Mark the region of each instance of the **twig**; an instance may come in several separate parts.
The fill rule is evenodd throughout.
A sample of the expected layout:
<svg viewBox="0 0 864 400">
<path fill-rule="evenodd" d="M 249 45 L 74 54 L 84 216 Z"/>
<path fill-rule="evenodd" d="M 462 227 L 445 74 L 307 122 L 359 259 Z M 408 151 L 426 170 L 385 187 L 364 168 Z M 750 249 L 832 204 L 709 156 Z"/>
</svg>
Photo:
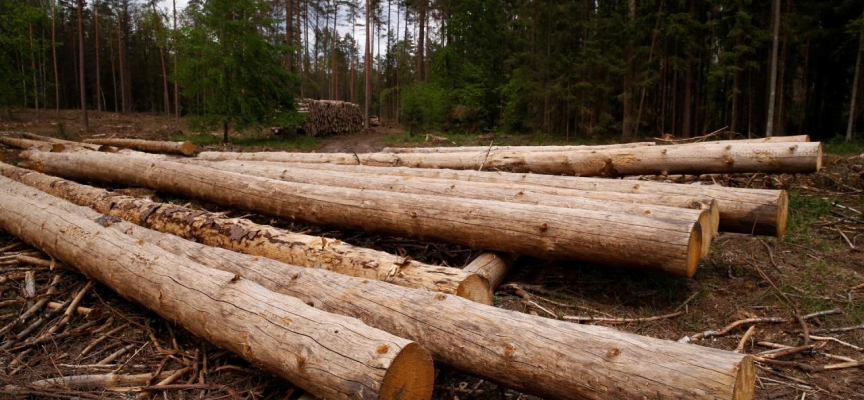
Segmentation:
<svg viewBox="0 0 864 400">
<path fill-rule="evenodd" d="M 127 323 L 120 326 L 106 333 L 95 340 L 91 344 L 84 348 L 78 356 L 77 359 L 80 359 L 88 353 L 99 344 L 105 340 L 112 335 L 126 328 L 131 325 L 131 323 Z"/>
<path fill-rule="evenodd" d="M 833 309 L 820 311 L 809 314 L 802 316 L 802 319 L 807 320 L 817 317 L 827 315 L 838 314 L 842 314 L 842 310 L 838 308 Z"/>
<path fill-rule="evenodd" d="M 36 339 L 19 345 L 10 349 L 8 351 L 13 353 L 29 347 L 70 337 L 82 335 L 88 333 L 87 330 L 98 323 L 98 321 L 91 321 L 73 330 L 64 332 L 56 335 L 43 335 Z"/>
<path fill-rule="evenodd" d="M 6 246 L 2 248 L 0 248 L 0 254 L 4 253 L 8 251 L 14 250 L 24 245 L 24 243 L 22 242 L 17 242 Z"/>
<path fill-rule="evenodd" d="M 783 273 L 783 272 L 780 268 L 776 262 L 774 257 L 773 252 L 768 244 L 764 241 L 760 239 L 757 240 L 766 248 L 766 249 L 768 253 L 770 261 L 772 265 L 778 272 Z"/>
<path fill-rule="evenodd" d="M 487 150 L 483 161 L 478 169 L 478 171 L 482 171 L 483 167 L 484 167 L 492 148 L 494 141 L 495 140 L 490 140 L 490 144 L 488 149 Z"/>
<path fill-rule="evenodd" d="M 756 262 L 751 260 L 751 264 L 757 271 L 762 278 L 769 283 L 772 287 L 786 302 L 792 310 L 795 318 L 798 321 L 802 328 L 804 341 L 805 345 L 809 343 L 809 328 L 804 319 L 800 313 L 800 309 L 797 303 L 793 303 L 784 292 L 780 290 L 758 265 Z"/>
<path fill-rule="evenodd" d="M 154 390 L 158 390 L 158 388 L 170 385 L 178 379 L 190 371 L 192 369 L 189 367 L 184 367 L 184 368 L 177 370 L 172 374 L 159 382 L 155 385 L 147 386 L 149 388 L 157 388 Z M 145 398 L 151 395 L 150 391 L 155 389 L 150 389 L 148 390 L 143 390 L 136 398 Z"/>
<path fill-rule="evenodd" d="M 19 342 L 25 339 L 32 334 L 35 330 L 39 328 L 47 322 L 51 320 L 62 310 L 58 308 L 58 309 L 48 311 L 41 317 L 35 321 L 30 325 L 16 335 L 15 339 Z M 8 348 L 4 343 L 3 349 Z M 11 341 L 6 343 L 10 344 L 9 345 L 11 348 Z"/>
<path fill-rule="evenodd" d="M 63 316 L 59 322 L 53 326 L 48 330 L 48 334 L 51 334 L 55 332 L 60 328 L 64 327 L 68 322 L 70 318 L 75 312 L 78 306 L 82 300 L 85 294 L 94 284 L 91 279 L 77 294 L 71 301 L 65 311 Z"/>
<path fill-rule="evenodd" d="M 125 354 L 130 350 L 136 346 L 135 344 L 131 344 L 124 347 L 108 356 L 96 363 L 98 365 L 103 365 L 108 364 Z"/>
<path fill-rule="evenodd" d="M 696 291 L 674 310 L 676 312 L 687 306 L 687 304 L 697 297 L 697 295 L 701 292 L 697 291 Z"/>
<path fill-rule="evenodd" d="M 825 332 L 829 333 L 842 332 L 846 332 L 855 330 L 864 329 L 864 324 L 860 324 L 860 325 L 845 327 L 838 328 L 824 329 L 819 329 L 814 332 Z"/>
<path fill-rule="evenodd" d="M 841 345 L 846 346 L 858 351 L 864 351 L 864 348 L 849 343 L 833 337 L 814 336 L 812 335 L 809 337 L 814 340 L 821 341 L 829 341 L 837 343 Z"/>
<path fill-rule="evenodd" d="M 694 335 L 691 339 L 695 340 L 725 335 L 734 329 L 742 325 L 748 324 L 767 323 L 781 323 L 788 322 L 788 318 L 776 317 L 764 317 L 762 318 L 751 318 L 735 321 L 718 331 L 705 331 Z"/>
<path fill-rule="evenodd" d="M 788 355 L 795 354 L 809 350 L 811 350 L 816 346 L 812 345 L 804 345 L 804 346 L 780 348 L 758 353 L 755 355 L 763 359 L 772 359 Z"/>
<path fill-rule="evenodd" d="M 651 317 L 637 318 L 608 318 L 588 316 L 566 316 L 561 317 L 566 320 L 581 322 L 597 322 L 620 323 L 631 323 L 635 322 L 640 323 L 672 318 L 682 315 L 684 311 L 679 311 L 673 313 Z"/>
<path fill-rule="evenodd" d="M 529 306 L 540 310 L 546 313 L 551 316 L 555 319 L 559 319 L 558 315 L 550 310 L 546 308 L 541 306 L 535 302 L 530 300 L 523 300 L 523 303 Z"/>
<path fill-rule="evenodd" d="M 746 345 L 747 341 L 748 341 L 755 331 L 755 325 L 751 325 L 742 337 L 738 345 L 734 351 L 734 352 L 739 353 L 744 353 L 744 349 Z"/>
<path fill-rule="evenodd" d="M 854 249 L 856 248 L 854 245 L 845 234 L 844 232 L 837 227 L 834 227 L 834 228 L 841 236 L 847 243 L 850 247 L 850 248 Z"/>
</svg>

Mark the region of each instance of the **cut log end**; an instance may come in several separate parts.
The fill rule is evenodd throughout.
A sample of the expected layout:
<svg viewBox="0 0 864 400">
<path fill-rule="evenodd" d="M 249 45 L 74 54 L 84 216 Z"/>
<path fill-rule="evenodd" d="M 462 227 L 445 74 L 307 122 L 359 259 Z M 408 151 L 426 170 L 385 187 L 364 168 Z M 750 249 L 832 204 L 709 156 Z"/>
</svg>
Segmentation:
<svg viewBox="0 0 864 400">
<path fill-rule="evenodd" d="M 485 278 L 476 274 L 472 274 L 471 276 L 461 282 L 457 289 L 456 295 L 468 299 L 481 304 L 490 305 L 492 304 L 492 292 L 489 281 Z"/>
<path fill-rule="evenodd" d="M 379 399 L 408 400 L 426 400 L 431 399 L 434 382 L 434 370 L 433 361 L 429 353 L 418 344 L 413 342 L 405 346 L 393 360 L 384 377 L 379 394 Z"/>
<path fill-rule="evenodd" d="M 756 377 L 754 364 L 751 356 L 745 356 L 739 364 L 733 391 L 733 400 L 748 400 L 752 398 L 754 392 L 755 378 Z"/>
<path fill-rule="evenodd" d="M 62 144 L 56 143 L 54 143 L 50 145 L 50 151 L 53 152 L 64 152 L 66 148 L 67 147 Z"/>
<path fill-rule="evenodd" d="M 710 203 L 706 207 L 710 212 L 712 220 L 712 231 L 713 237 L 716 237 L 719 232 L 720 216 L 720 209 L 718 201 L 716 199 L 712 199 Z"/>
<path fill-rule="evenodd" d="M 693 226 L 687 248 L 686 266 L 686 270 L 683 271 L 685 276 L 692 277 L 696 271 L 701 257 L 703 244 L 702 229 L 701 223 L 697 222 Z M 682 271 L 676 271 L 676 273 L 680 273 Z"/>
<path fill-rule="evenodd" d="M 180 147 L 180 151 L 183 155 L 188 156 L 189 156 L 193 155 L 195 150 L 195 144 L 191 142 L 187 141 L 182 143 Z"/>
<path fill-rule="evenodd" d="M 697 220 L 701 230 L 701 234 L 702 238 L 701 243 L 701 249 L 700 256 L 704 257 L 708 255 L 710 248 L 711 242 L 714 236 L 713 222 L 710 210 L 703 210 Z"/>
<path fill-rule="evenodd" d="M 776 235 L 778 237 L 782 237 L 785 232 L 786 225 L 788 216 L 788 194 L 785 190 L 781 190 L 777 200 Z"/>
</svg>

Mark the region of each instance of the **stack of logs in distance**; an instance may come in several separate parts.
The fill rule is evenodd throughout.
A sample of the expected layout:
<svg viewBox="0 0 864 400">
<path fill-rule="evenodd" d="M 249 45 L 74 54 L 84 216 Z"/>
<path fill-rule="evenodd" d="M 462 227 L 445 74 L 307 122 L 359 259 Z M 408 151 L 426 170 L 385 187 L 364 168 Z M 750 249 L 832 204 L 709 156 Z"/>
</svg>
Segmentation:
<svg viewBox="0 0 864 400">
<path fill-rule="evenodd" d="M 332 100 L 324 100 L 302 99 L 297 102 L 299 112 L 305 114 L 307 118 L 305 126 L 306 134 L 314 137 L 359 132 L 363 127 L 363 115 L 358 104 Z"/>
<path fill-rule="evenodd" d="M 490 308 L 490 281 L 500 282 L 500 277 L 479 278 L 475 271 L 433 266 L 323 238 L 301 235 L 246 221 L 125 196 L 3 164 L 0 170 L 0 227 L 218 345 L 231 350 L 322 397 L 428 399 L 431 394 L 431 365 L 428 358 L 493 382 L 547 398 L 751 398 L 755 377 L 750 356 Z M 198 158 L 178 158 L 127 151 L 111 154 L 68 143 L 66 150 L 22 142 L 21 166 L 73 180 L 147 188 L 243 210 L 322 226 L 458 244 L 484 249 L 692 276 L 717 230 L 781 236 L 785 227 L 788 200 L 784 191 L 479 170 L 494 168 L 549 173 L 556 161 L 567 170 L 594 170 L 601 159 L 606 169 L 593 175 L 626 175 L 638 171 L 681 171 L 686 159 L 695 160 L 687 172 L 811 172 L 820 168 L 820 144 L 800 141 L 774 143 L 731 141 L 659 147 L 649 143 L 592 147 L 389 150 L 383 153 L 351 155 L 324 155 L 289 153 L 204 153 Z M 158 299 L 121 265 L 104 260 L 120 260 L 160 286 Z M 182 269 L 175 279 L 160 280 L 169 264 Z M 227 319 L 217 327 L 199 316 L 213 313 Z M 253 314 L 226 313 L 223 302 L 230 302 Z M 204 296 L 187 292 L 186 284 L 197 283 Z M 308 373 L 319 368 L 329 370 L 329 375 Z M 318 329 L 328 324 L 341 326 L 339 330 Z M 179 304 L 170 299 L 197 299 Z M 316 331 L 313 341 L 301 338 Z M 267 341 L 278 336 L 286 343 Z"/>
</svg>

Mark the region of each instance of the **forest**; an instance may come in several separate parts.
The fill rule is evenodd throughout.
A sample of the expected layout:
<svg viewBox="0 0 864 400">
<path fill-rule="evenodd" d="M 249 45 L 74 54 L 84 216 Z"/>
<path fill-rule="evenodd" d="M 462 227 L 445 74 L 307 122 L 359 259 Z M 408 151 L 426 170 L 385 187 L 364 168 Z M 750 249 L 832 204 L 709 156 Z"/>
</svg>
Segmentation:
<svg viewBox="0 0 864 400">
<path fill-rule="evenodd" d="M 685 138 L 725 129 L 744 136 L 810 135 L 817 139 L 852 138 L 862 125 L 860 72 L 864 30 L 864 4 L 855 0 L 816 1 L 810 0 L 605 0 L 599 1 L 443 0 L 192 0 L 183 7 L 170 1 L 110 0 L 0 0 L 0 93 L 4 120 L 18 108 L 33 108 L 45 114 L 62 109 L 162 113 L 172 121 L 185 116 L 199 124 L 245 127 L 297 123 L 294 98 L 334 99 L 359 103 L 386 124 L 398 124 L 410 131 L 545 133 L 570 138 L 612 137 L 627 141 L 644 136 L 672 135 Z"/>
</svg>

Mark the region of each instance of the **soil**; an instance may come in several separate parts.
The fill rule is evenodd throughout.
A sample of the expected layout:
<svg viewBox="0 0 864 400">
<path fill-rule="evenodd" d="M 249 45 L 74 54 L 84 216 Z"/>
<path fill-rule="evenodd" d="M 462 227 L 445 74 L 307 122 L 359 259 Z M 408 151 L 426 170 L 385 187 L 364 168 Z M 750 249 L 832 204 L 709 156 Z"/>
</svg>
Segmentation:
<svg viewBox="0 0 864 400">
<path fill-rule="evenodd" d="M 755 326 L 751 339 L 742 345 L 744 353 L 755 354 L 770 350 L 769 343 L 791 346 L 804 345 L 803 326 L 807 329 L 813 349 L 777 358 L 786 364 L 759 363 L 755 399 L 864 399 L 864 369 L 859 367 L 814 371 L 821 366 L 844 363 L 844 359 L 864 361 L 864 229 L 864 154 L 857 155 L 826 155 L 822 172 L 806 175 L 741 174 L 698 178 L 729 186 L 782 189 L 790 192 L 789 224 L 783 239 L 726 233 L 713 240 L 710 255 L 703 260 L 696 275 L 690 279 L 602 267 L 573 261 L 545 261 L 524 257 L 495 295 L 495 306 L 547 317 L 580 316 L 631 318 L 629 323 L 591 322 L 638 334 L 730 350 L 737 348 L 749 326 Z M 73 398 L 126 399 L 129 394 L 112 389 L 53 386 L 34 389 L 33 383 L 42 379 L 83 374 L 139 374 L 190 367 L 169 390 L 159 391 L 157 398 L 174 399 L 200 398 L 299 399 L 304 391 L 188 334 L 184 329 L 128 301 L 100 283 L 86 293 L 80 306 L 101 310 L 100 319 L 74 315 L 65 331 L 80 336 L 56 337 L 23 350 L 15 338 L 27 325 L 13 322 L 26 308 L 22 295 L 23 279 L 15 277 L 25 270 L 35 270 L 37 292 L 42 293 L 56 274 L 61 279 L 54 300 L 60 302 L 72 298 L 88 280 L 77 272 L 4 263 L 4 257 L 30 248 L 26 245 L 0 253 L 0 276 L 13 278 L 0 285 L 0 327 L 11 326 L 0 335 L 0 343 L 11 343 L 0 354 L 5 373 L 0 375 L 0 385 L 14 385 L 34 392 L 21 398 Z M 354 232 L 331 231 L 163 195 L 157 197 L 278 226 L 330 237 L 432 263 L 461 268 L 480 252 L 476 249 Z M 434 399 L 530 399 L 526 395 L 439 365 Z M 151 139 L 163 139 L 184 127 L 167 124 L 164 116 L 137 114 L 124 116 L 92 112 L 91 123 L 100 135 L 123 129 L 131 135 Z M 37 121 L 30 112 L 11 121 L 4 118 L 0 131 L 25 131 L 70 139 L 82 138 L 73 112 L 64 112 L 60 119 L 44 115 Z M 392 128 L 380 128 L 372 132 L 321 140 L 317 152 L 364 152 L 381 150 Z M 699 340 L 694 338 L 743 319 L 779 316 L 783 322 L 743 324 L 726 333 Z M 119 349 L 129 347 L 129 352 L 104 366 L 94 365 Z M 97 342 L 107 331 L 124 325 L 128 326 L 102 340 L 83 356 L 81 350 Z M 18 241 L 0 231 L 0 249 Z M 15 162 L 18 150 L 4 150 L 7 161 Z M 684 314 L 650 321 L 641 318 L 674 314 L 681 310 Z M 795 316 L 822 313 L 801 323 Z M 56 319 L 31 335 L 38 338 Z M 836 341 L 826 341 L 815 337 L 833 337 Z M 92 321 L 92 327 L 79 330 Z"/>
</svg>

